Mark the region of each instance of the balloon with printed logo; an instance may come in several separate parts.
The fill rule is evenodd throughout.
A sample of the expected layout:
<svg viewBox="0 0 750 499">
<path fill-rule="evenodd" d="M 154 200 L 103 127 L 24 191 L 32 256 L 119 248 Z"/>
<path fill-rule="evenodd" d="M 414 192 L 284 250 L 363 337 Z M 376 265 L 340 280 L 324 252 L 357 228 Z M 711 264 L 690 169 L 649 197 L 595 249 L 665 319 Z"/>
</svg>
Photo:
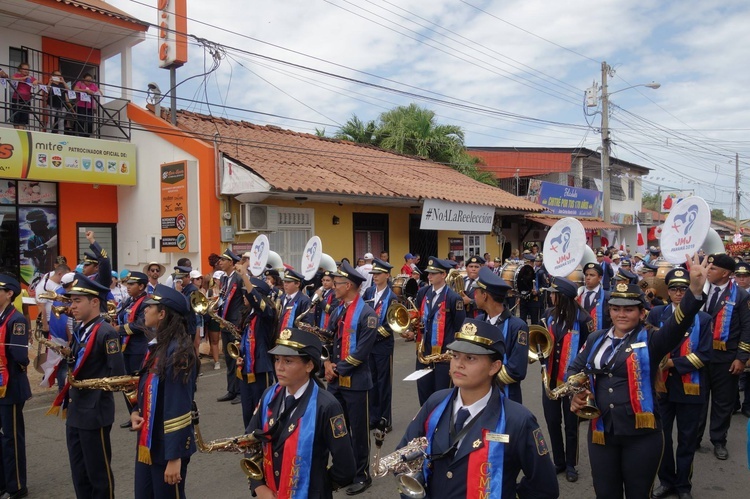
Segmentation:
<svg viewBox="0 0 750 499">
<path fill-rule="evenodd" d="M 711 215 L 709 206 L 703 199 L 697 196 L 691 196 L 681 200 L 674 205 L 662 227 L 660 238 L 660 246 L 663 257 L 670 263 L 677 264 L 685 262 L 686 255 L 693 255 L 701 248 L 709 232 L 711 220 Z"/>
</svg>

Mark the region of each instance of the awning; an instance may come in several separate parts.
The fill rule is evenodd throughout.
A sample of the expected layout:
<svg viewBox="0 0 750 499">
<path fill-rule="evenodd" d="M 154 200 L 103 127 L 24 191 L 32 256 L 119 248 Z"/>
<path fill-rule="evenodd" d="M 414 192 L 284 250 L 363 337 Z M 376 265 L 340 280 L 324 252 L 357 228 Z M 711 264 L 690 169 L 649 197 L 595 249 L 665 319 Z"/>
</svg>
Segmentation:
<svg viewBox="0 0 750 499">
<path fill-rule="evenodd" d="M 619 226 L 614 224 L 610 224 L 598 219 L 582 219 L 578 219 L 586 230 L 598 230 L 603 229 L 616 230 L 622 228 Z M 551 227 L 563 217 L 542 217 L 526 216 L 527 220 L 539 223 Z"/>
</svg>

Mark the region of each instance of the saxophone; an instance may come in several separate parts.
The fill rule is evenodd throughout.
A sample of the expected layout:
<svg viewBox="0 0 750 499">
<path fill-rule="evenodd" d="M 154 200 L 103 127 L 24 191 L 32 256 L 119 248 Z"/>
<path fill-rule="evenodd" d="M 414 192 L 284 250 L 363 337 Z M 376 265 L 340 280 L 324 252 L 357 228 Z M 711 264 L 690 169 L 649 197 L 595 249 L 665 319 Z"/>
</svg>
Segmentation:
<svg viewBox="0 0 750 499">
<path fill-rule="evenodd" d="M 413 499 L 417 499 L 425 497 L 422 473 L 422 467 L 426 454 L 428 442 L 426 437 L 419 437 L 412 440 L 405 446 L 382 458 L 378 458 L 372 467 L 372 473 L 374 477 L 380 478 L 391 472 L 397 475 L 398 489 L 401 494 Z"/>
<path fill-rule="evenodd" d="M 262 463 L 263 457 L 262 448 L 262 444 L 254 434 L 246 434 L 205 442 L 202 437 L 199 424 L 199 412 L 195 403 L 193 401 L 192 414 L 192 423 L 194 428 L 196 445 L 201 453 L 224 452 L 244 453 L 249 456 L 244 458 L 239 462 L 242 469 L 249 479 L 259 481 L 263 479 L 263 467 Z"/>
<path fill-rule="evenodd" d="M 424 345 L 424 336 L 418 344 L 417 351 L 417 360 L 422 364 L 428 365 L 433 363 L 450 362 L 453 354 L 450 352 L 441 353 L 425 355 L 422 353 Z"/>
<path fill-rule="evenodd" d="M 68 377 L 68 381 L 71 387 L 83 389 L 101 390 L 111 392 L 123 391 L 125 395 L 131 404 L 137 404 L 137 392 L 140 376 L 130 375 L 125 375 L 109 377 L 93 378 L 82 380 L 76 380 L 69 370 Z"/>
</svg>

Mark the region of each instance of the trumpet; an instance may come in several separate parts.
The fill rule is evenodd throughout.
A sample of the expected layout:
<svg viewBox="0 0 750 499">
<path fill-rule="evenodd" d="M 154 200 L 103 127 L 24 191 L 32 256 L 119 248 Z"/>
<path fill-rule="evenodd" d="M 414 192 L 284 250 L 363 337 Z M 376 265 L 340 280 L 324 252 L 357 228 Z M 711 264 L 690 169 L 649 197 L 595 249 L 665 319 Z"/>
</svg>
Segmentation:
<svg viewBox="0 0 750 499">
<path fill-rule="evenodd" d="M 66 296 L 61 295 L 51 291 L 47 291 L 38 294 L 36 299 L 41 299 L 66 303 L 71 303 L 72 299 Z"/>
<path fill-rule="evenodd" d="M 397 474 L 398 489 L 401 494 L 413 499 L 425 498 L 424 481 L 422 474 L 422 468 L 426 453 L 428 442 L 426 437 L 419 437 L 412 440 L 405 446 L 382 458 L 377 457 L 372 467 L 372 475 L 378 478 L 386 476 L 390 472 Z"/>
<path fill-rule="evenodd" d="M 82 380 L 76 380 L 69 371 L 68 377 L 68 381 L 71 387 L 82 389 L 86 389 L 101 390 L 111 392 L 123 391 L 129 402 L 133 404 L 137 403 L 137 392 L 140 376 L 129 375 L 115 376 L 111 377 L 93 378 Z"/>
<path fill-rule="evenodd" d="M 196 445 L 201 453 L 224 452 L 245 453 L 250 455 L 240 460 L 240 465 L 242 470 L 250 479 L 258 481 L 263 480 L 262 448 L 262 444 L 254 434 L 246 434 L 222 439 L 218 439 L 207 442 L 203 440 L 199 425 L 199 412 L 195 403 L 193 401 L 192 414 L 192 424 L 194 428 Z"/>
<path fill-rule="evenodd" d="M 590 385 L 590 380 L 588 375 L 582 372 L 569 376 L 567 381 L 563 384 L 552 390 L 549 389 L 547 371 L 543 366 L 542 371 L 545 393 L 549 399 L 556 400 L 563 397 L 575 395 L 589 389 Z M 588 396 L 585 407 L 575 413 L 583 419 L 594 419 L 600 416 L 600 412 L 592 396 Z"/>
<path fill-rule="evenodd" d="M 549 332 L 545 327 L 538 325 L 529 325 L 528 344 L 529 348 L 528 353 L 528 363 L 531 364 L 537 361 L 541 361 L 549 357 L 554 347 L 554 340 Z"/>
<path fill-rule="evenodd" d="M 209 299 L 201 292 L 197 290 L 190 294 L 190 305 L 192 310 L 199 315 L 207 314 L 213 319 L 218 322 L 221 328 L 230 332 L 236 339 L 227 345 L 227 351 L 230 357 L 237 359 L 241 356 L 240 350 L 241 332 L 239 328 L 232 323 L 220 317 L 216 311 L 219 300 L 219 296 Z"/>
</svg>

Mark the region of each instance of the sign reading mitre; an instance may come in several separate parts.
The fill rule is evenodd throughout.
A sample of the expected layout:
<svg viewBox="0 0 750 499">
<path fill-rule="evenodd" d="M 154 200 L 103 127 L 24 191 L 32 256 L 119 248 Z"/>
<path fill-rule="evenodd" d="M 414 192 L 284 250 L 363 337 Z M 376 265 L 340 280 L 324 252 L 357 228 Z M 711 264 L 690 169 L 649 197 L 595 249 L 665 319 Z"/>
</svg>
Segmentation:
<svg viewBox="0 0 750 499">
<path fill-rule="evenodd" d="M 692 196 L 682 200 L 673 207 L 664 223 L 660 238 L 660 246 L 663 257 L 670 263 L 677 264 L 684 262 L 687 255 L 691 255 L 701 248 L 709 232 L 711 220 L 710 208 L 702 197 Z"/>
</svg>

